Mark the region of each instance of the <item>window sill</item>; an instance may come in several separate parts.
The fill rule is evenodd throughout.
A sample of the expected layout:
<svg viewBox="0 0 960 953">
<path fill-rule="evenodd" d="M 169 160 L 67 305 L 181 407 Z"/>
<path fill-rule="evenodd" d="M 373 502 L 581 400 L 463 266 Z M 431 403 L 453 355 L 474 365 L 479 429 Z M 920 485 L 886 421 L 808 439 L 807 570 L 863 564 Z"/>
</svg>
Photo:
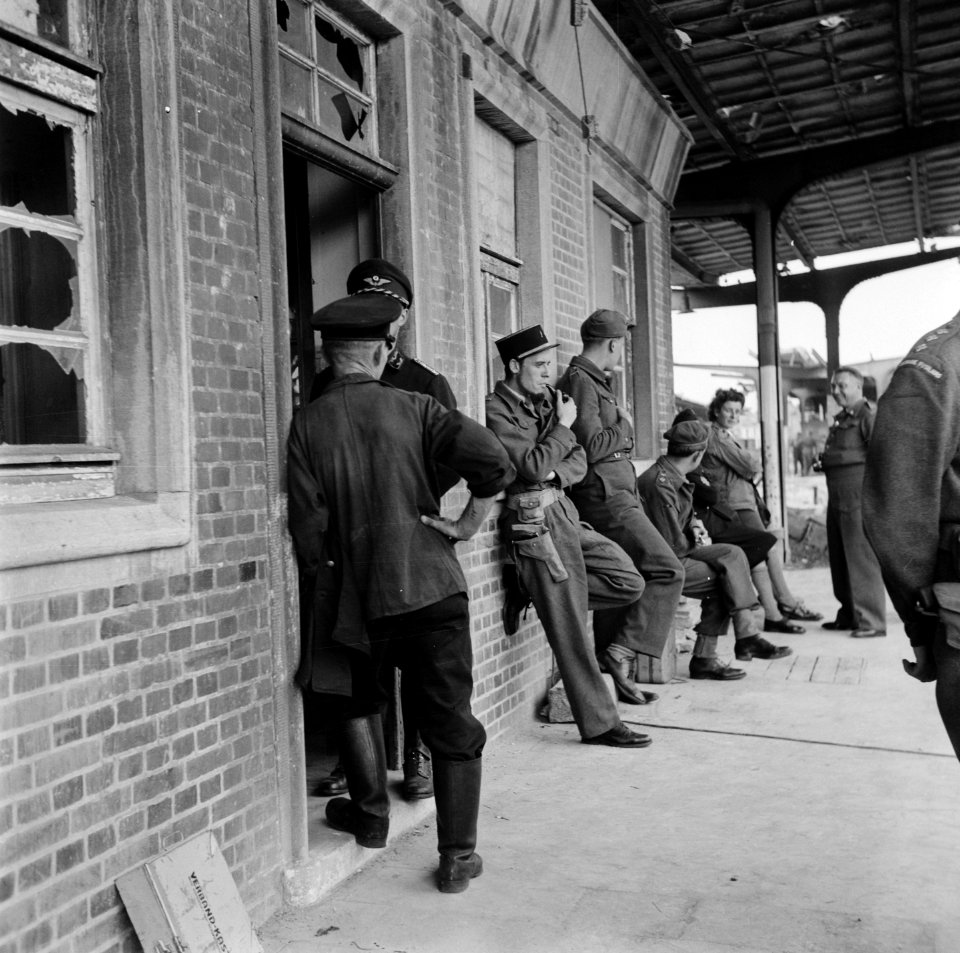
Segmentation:
<svg viewBox="0 0 960 953">
<path fill-rule="evenodd" d="M 191 541 L 190 493 L 170 493 L 148 501 L 130 497 L 8 506 L 0 509 L 3 531 L 0 546 L 0 571 L 181 546 Z"/>
</svg>

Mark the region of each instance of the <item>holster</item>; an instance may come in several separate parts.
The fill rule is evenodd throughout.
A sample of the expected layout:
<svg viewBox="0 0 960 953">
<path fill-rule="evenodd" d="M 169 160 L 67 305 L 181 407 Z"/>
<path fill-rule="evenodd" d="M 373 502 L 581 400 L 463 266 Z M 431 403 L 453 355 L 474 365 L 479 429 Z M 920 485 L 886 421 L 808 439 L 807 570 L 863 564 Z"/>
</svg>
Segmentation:
<svg viewBox="0 0 960 953">
<path fill-rule="evenodd" d="M 559 583 L 569 578 L 548 528 L 542 523 L 521 523 L 510 526 L 510 536 L 516 562 L 523 558 L 539 560 L 545 564 L 553 581 Z"/>
</svg>

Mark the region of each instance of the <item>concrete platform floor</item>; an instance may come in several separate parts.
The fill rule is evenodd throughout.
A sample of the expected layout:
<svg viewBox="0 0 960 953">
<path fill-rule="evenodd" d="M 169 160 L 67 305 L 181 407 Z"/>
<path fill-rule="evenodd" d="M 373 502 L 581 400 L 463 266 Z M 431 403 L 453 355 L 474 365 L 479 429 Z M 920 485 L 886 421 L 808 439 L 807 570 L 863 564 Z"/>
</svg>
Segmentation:
<svg viewBox="0 0 960 953">
<path fill-rule="evenodd" d="M 649 707 L 620 706 L 625 721 L 647 727 L 655 742 L 649 749 L 626 751 L 580 745 L 574 725 L 531 724 L 488 743 L 478 845 L 486 870 L 463 895 L 441 895 L 432 882 L 437 858 L 434 822 L 421 820 L 386 850 L 373 852 L 368 865 L 331 890 L 315 906 L 282 912 L 259 930 L 266 953 L 353 953 L 357 950 L 408 953 L 807 953 L 958 953 L 960 949 L 960 771 L 937 717 L 932 687 L 907 678 L 899 662 L 910 648 L 892 612 L 889 637 L 861 642 L 809 623 L 806 635 L 780 637 L 796 654 L 779 662 L 747 662 L 748 678 L 727 684 L 683 680 L 657 688 L 662 698 Z M 827 569 L 792 571 L 789 580 L 799 596 L 830 619 L 835 609 Z M 722 639 L 721 654 L 732 655 L 732 638 Z"/>
</svg>

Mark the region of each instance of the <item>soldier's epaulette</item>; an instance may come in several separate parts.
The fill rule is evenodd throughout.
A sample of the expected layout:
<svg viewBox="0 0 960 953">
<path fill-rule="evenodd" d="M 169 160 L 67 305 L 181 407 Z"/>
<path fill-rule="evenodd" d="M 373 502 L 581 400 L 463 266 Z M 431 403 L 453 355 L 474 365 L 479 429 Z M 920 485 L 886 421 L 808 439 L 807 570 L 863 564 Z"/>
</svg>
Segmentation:
<svg viewBox="0 0 960 953">
<path fill-rule="evenodd" d="M 941 355 L 941 347 L 948 341 L 957 338 L 960 327 L 960 321 L 954 319 L 924 336 L 918 341 L 900 363 L 900 367 L 913 367 L 938 380 L 943 377 L 943 363 Z"/>
<path fill-rule="evenodd" d="M 440 372 L 436 370 L 418 358 L 408 356 L 407 359 L 423 368 L 431 374 L 435 376 L 439 376 Z"/>
</svg>

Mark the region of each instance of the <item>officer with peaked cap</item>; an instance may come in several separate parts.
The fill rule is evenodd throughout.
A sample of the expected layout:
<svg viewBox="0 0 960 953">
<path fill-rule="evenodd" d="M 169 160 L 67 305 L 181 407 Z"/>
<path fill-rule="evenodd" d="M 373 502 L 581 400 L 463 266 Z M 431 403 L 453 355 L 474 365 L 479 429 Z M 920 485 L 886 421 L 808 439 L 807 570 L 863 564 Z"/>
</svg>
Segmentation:
<svg viewBox="0 0 960 953">
<path fill-rule="evenodd" d="M 395 265 L 384 259 L 375 258 L 362 261 L 351 270 L 346 281 L 348 296 L 377 294 L 392 298 L 402 303 L 403 309 L 393 325 L 393 335 L 397 337 L 400 328 L 404 326 L 414 299 L 412 284 L 406 275 Z M 448 382 L 444 376 L 419 359 L 405 354 L 398 343 L 394 348 L 381 379 L 404 390 L 430 394 L 451 410 L 456 408 L 456 399 Z M 330 379 L 328 374 L 320 374 L 314 379 L 311 400 L 318 396 Z M 453 479 L 449 472 L 445 478 Z"/>
<path fill-rule="evenodd" d="M 305 628 L 297 681 L 307 691 L 322 693 L 341 716 L 339 745 L 351 798 L 332 798 L 325 808 L 330 826 L 352 833 L 361 846 L 385 847 L 389 821 L 386 757 L 380 712 L 390 693 L 393 664 L 420 687 L 418 725 L 433 755 L 441 892 L 460 892 L 483 870 L 475 851 L 485 730 L 471 712 L 472 654 L 466 581 L 450 540 L 467 539 L 477 531 L 498 492 L 513 481 L 515 473 L 500 444 L 480 425 L 429 396 L 397 390 L 379 380 L 390 354 L 392 325 L 406 306 L 397 296 L 382 293 L 351 296 L 334 302 L 314 314 L 334 381 L 293 419 L 289 441 L 289 523 L 300 563 L 302 600 L 312 607 L 312 625 Z M 457 520 L 439 518 L 439 495 L 432 468 L 444 464 L 466 480 L 471 497 Z"/>
<path fill-rule="evenodd" d="M 633 417 L 621 406 L 608 377 L 621 362 L 629 324 L 626 316 L 616 310 L 597 309 L 581 324 L 582 354 L 573 357 L 557 386 L 576 403 L 577 416 L 571 428 L 585 451 L 588 468 L 583 480 L 568 491 L 582 519 L 623 548 L 646 583 L 641 599 L 624 609 L 597 611 L 594 616 L 596 648 L 602 669 L 613 676 L 621 701 L 642 705 L 658 697 L 639 688 L 633 678 L 634 661 L 637 655 L 660 659 L 671 633 L 685 575 L 678 559 L 645 514 L 636 487 L 636 476 L 631 458 L 634 445 Z"/>
<path fill-rule="evenodd" d="M 391 335 L 398 337 L 400 328 L 406 324 L 408 313 L 414 299 L 412 284 L 404 272 L 391 262 L 381 258 L 363 260 L 351 270 L 346 279 L 346 289 L 349 296 L 363 296 L 360 301 L 375 301 L 375 294 L 399 302 L 402 307 L 399 317 L 391 322 Z M 416 718 L 417 703 L 414 696 L 415 686 L 401 679 L 400 694 L 403 728 L 403 794 L 408 801 L 433 796 L 432 773 L 430 755 L 419 737 Z M 457 409 L 457 401 L 445 377 L 417 359 L 406 356 L 398 342 L 394 347 L 381 377 L 382 381 L 400 389 L 432 396 L 448 409 Z M 320 780 L 314 792 L 321 797 L 345 793 L 346 783 L 342 763 L 338 762 L 329 775 Z M 459 475 L 447 467 L 437 467 L 436 476 L 441 496 L 459 482 Z M 332 380 L 331 368 L 325 368 L 313 381 L 311 400 L 315 399 Z"/>
<path fill-rule="evenodd" d="M 685 420 L 675 424 L 663 435 L 667 442 L 667 452 L 638 478 L 638 490 L 651 521 L 680 560 L 685 573 L 683 594 L 701 601 L 701 618 L 695 629 L 698 635 L 690 665 L 690 678 L 729 681 L 744 677 L 745 671 L 722 664 L 717 658 L 717 638 L 725 633 L 732 617 L 735 636 L 735 654 L 738 660 L 782 658 L 793 653 L 789 647 L 773 645 L 762 637 L 762 613 L 751 581 L 749 563 L 742 549 L 730 544 L 714 544 L 693 513 L 693 488 L 686 478 L 700 464 L 707 446 L 709 429 L 699 420 Z"/>
<path fill-rule="evenodd" d="M 603 681 L 588 628 L 588 609 L 617 607 L 634 603 L 643 591 L 643 581 L 624 552 L 615 544 L 584 524 L 564 490 L 581 480 L 586 470 L 586 457 L 571 428 L 577 414 L 573 401 L 550 386 L 553 348 L 540 325 L 532 325 L 496 341 L 506 374 L 486 401 L 487 425 L 503 444 L 516 470 L 516 479 L 509 485 L 500 523 L 500 533 L 511 554 L 521 581 L 534 605 L 556 659 L 582 742 L 619 747 L 646 747 L 651 739 L 624 726 Z"/>
</svg>

